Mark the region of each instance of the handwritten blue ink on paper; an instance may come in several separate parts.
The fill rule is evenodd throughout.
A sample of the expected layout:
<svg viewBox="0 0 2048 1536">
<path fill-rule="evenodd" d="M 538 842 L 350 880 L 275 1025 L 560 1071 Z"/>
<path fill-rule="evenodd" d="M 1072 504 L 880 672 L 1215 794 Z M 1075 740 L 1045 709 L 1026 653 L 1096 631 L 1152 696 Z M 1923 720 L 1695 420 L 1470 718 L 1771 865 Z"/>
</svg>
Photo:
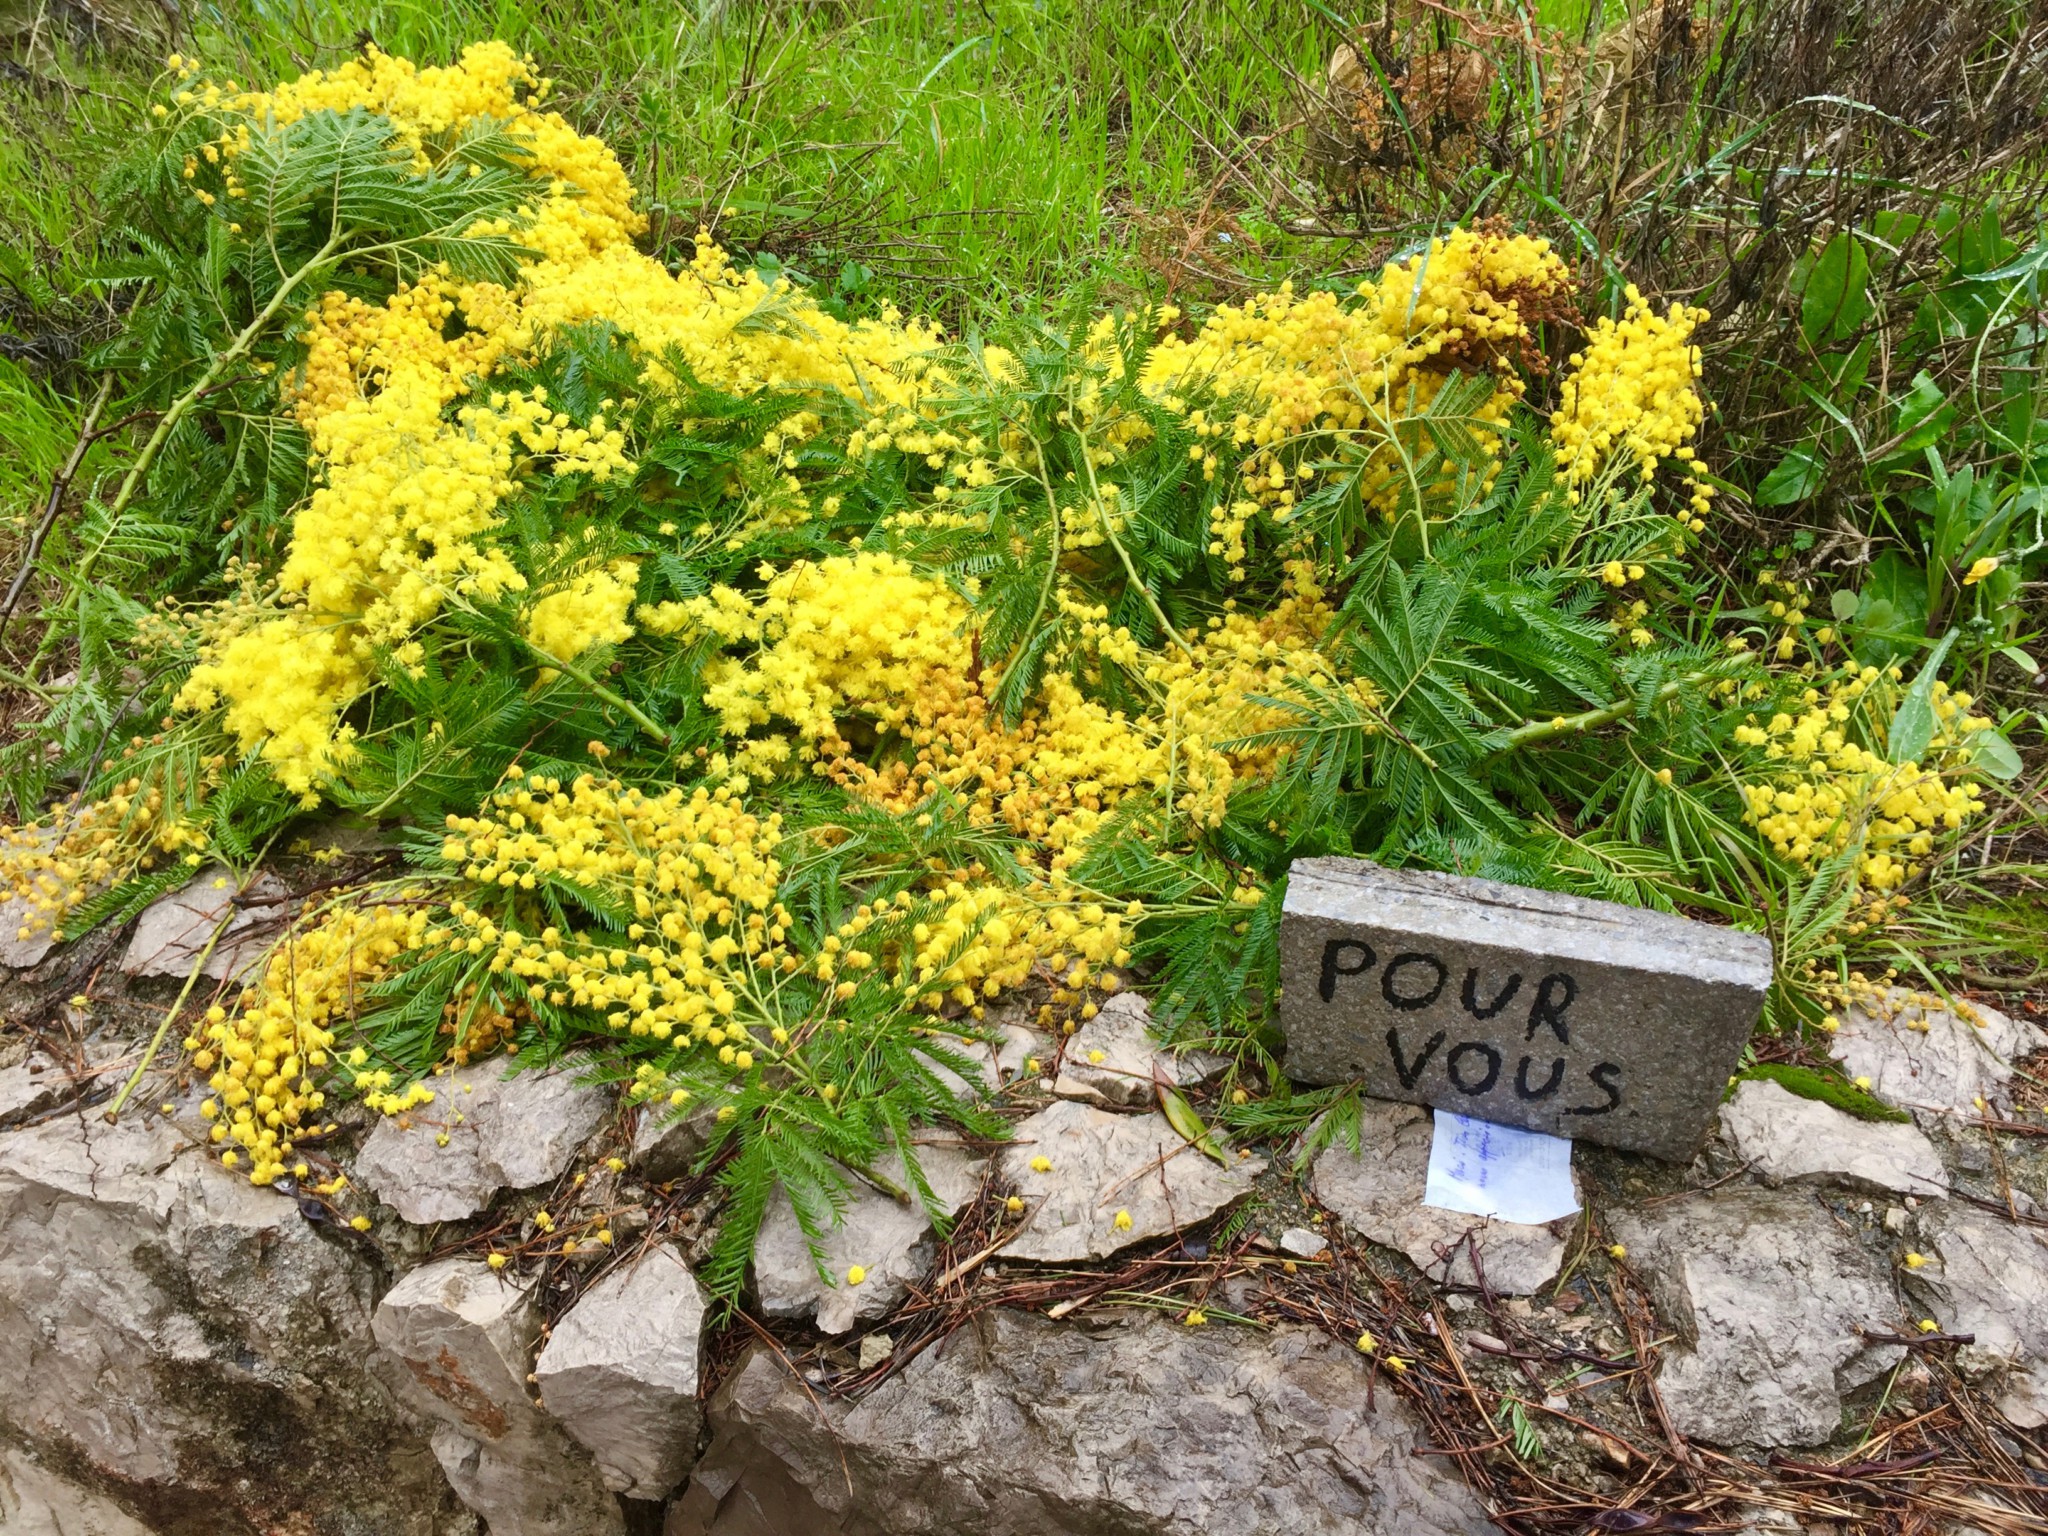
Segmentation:
<svg viewBox="0 0 2048 1536">
<path fill-rule="evenodd" d="M 1437 1109 L 1424 1197 L 1425 1205 L 1522 1224 L 1542 1224 L 1578 1213 L 1579 1207 L 1571 1178 L 1571 1140 L 1468 1117 Z"/>
</svg>

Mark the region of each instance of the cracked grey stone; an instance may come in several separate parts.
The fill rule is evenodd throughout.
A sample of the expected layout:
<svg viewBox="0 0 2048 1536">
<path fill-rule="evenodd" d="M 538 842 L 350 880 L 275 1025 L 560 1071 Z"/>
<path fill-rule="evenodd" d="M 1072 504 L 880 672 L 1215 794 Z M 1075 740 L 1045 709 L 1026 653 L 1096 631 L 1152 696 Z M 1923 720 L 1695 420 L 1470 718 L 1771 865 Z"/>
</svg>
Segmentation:
<svg viewBox="0 0 2048 1536">
<path fill-rule="evenodd" d="M 1124 990 L 1103 1001 L 1095 1017 L 1082 1023 L 1068 1040 L 1053 1091 L 1056 1096 L 1111 1107 L 1145 1107 L 1156 1101 L 1155 1071 L 1174 1087 L 1187 1087 L 1204 1081 L 1221 1071 L 1225 1063 L 1213 1054 L 1197 1051 L 1178 1055 L 1160 1045 L 1150 1030 L 1150 1007 L 1140 994 Z"/>
<path fill-rule="evenodd" d="M 535 1368 L 545 1407 L 593 1456 L 606 1487 L 636 1499 L 661 1500 L 681 1481 L 695 1461 L 701 1416 L 698 1400 L 701 1337 L 707 1301 L 677 1249 L 663 1244 L 616 1270 L 585 1293 L 555 1325 Z"/>
<path fill-rule="evenodd" d="M 1433 1280 L 1466 1285 L 1475 1284 L 1481 1270 L 1487 1287 L 1499 1295 L 1531 1295 L 1559 1273 L 1576 1216 L 1543 1225 L 1517 1224 L 1423 1205 L 1433 1131 L 1433 1112 L 1411 1105 L 1367 1099 L 1361 1109 L 1360 1151 L 1354 1152 L 1341 1137 L 1316 1156 L 1309 1179 L 1318 1200 L 1361 1236 L 1398 1250 Z M 1471 1256 L 1478 1251 L 1478 1272 Z"/>
<path fill-rule="evenodd" d="M 1328 1239 L 1311 1229 L 1295 1227 L 1284 1230 L 1279 1239 L 1279 1248 L 1291 1255 L 1301 1258 L 1315 1258 L 1321 1256 L 1329 1247 Z"/>
<path fill-rule="evenodd" d="M 1946 1331 L 1974 1333 L 1976 1342 L 1958 1349 L 1958 1364 L 1971 1378 L 1990 1379 L 1999 1410 L 2016 1426 L 2031 1430 L 2048 1426 L 2048 1234 L 1964 1205 L 1935 1210 L 1923 1217 L 1923 1232 L 1939 1268 L 1908 1273 L 1908 1286 L 1932 1292 L 1931 1310 Z"/>
<path fill-rule="evenodd" d="M 1870 1005 L 1859 1003 L 1844 1009 L 1829 1048 L 1852 1076 L 1869 1077 L 1871 1093 L 1922 1118 L 1976 1114 L 1975 1098 L 2003 1111 L 2011 1106 L 2008 1091 L 2014 1061 L 2048 1045 L 2048 1036 L 2034 1026 L 1986 1006 L 1970 1005 L 1980 1023 L 1972 1024 L 1923 994 L 1892 988 Z"/>
<path fill-rule="evenodd" d="M 239 908 L 235 904 L 236 876 L 222 865 L 205 867 L 188 885 L 155 901 L 142 914 L 120 965 L 132 977 L 188 976 L 223 917 L 229 922 L 200 972 L 209 979 L 246 981 L 291 914 L 294 903 L 286 886 L 268 873 L 256 876 Z"/>
<path fill-rule="evenodd" d="M 1280 936 L 1285 1071 L 1311 1085 L 1359 1081 L 1372 1096 L 1442 1107 L 1495 1122 L 1689 1162 L 1713 1124 L 1723 1090 L 1758 1017 L 1773 972 L 1770 942 L 1763 936 L 1638 908 L 1444 873 L 1389 870 L 1360 858 L 1298 858 L 1291 867 Z"/>
<path fill-rule="evenodd" d="M 23 911 L 17 902 L 0 908 L 0 968 L 19 971 L 31 969 L 45 959 L 57 943 L 47 928 L 22 937 L 22 929 L 27 926 L 23 919 Z"/>
<path fill-rule="evenodd" d="M 0 1127 L 25 1124 L 49 1116 L 81 1096 L 112 1083 L 123 1082 L 140 1058 L 137 1043 L 100 1035 L 73 1042 L 74 1062 L 57 1060 L 39 1050 L 33 1050 L 15 1066 L 0 1071 Z M 137 1106 L 153 1098 L 160 1103 L 165 1081 L 174 1068 L 175 1053 L 162 1052 L 157 1065 L 138 1090 Z M 89 1025 L 91 1014 L 65 1005 L 64 1012 L 74 1026 Z M 183 1095 L 192 1101 L 188 1106 L 196 1112 L 197 1100 L 203 1093 Z M 203 1136 L 207 1126 L 202 1122 L 188 1128 Z"/>
<path fill-rule="evenodd" d="M 1222 1166 L 1183 1140 L 1160 1114 L 1123 1115 L 1070 1101 L 1058 1101 L 1018 1125 L 1002 1160 L 1003 1179 L 1026 1201 L 1027 1213 L 1022 1233 L 1003 1249 L 1006 1259 L 1063 1262 L 1101 1258 L 1138 1242 L 1170 1234 L 1206 1219 L 1246 1194 L 1264 1163 L 1249 1159 Z M 1031 1166 L 1041 1156 L 1052 1165 L 1046 1172 Z M 1118 1213 L 1129 1213 L 1128 1228 L 1117 1227 Z"/>
<path fill-rule="evenodd" d="M 1894 1332 L 1904 1321 L 1887 1265 L 1839 1227 L 1810 1191 L 1735 1187 L 1644 1208 L 1608 1212 L 1607 1229 L 1628 1250 L 1628 1261 L 1646 1277 L 1660 1313 L 1681 1340 L 1666 1350 L 1657 1381 L 1675 1427 L 1683 1434 L 1719 1445 L 1808 1446 L 1825 1442 L 1841 1428 L 1842 1398 L 1898 1362 L 1900 1347 L 1867 1343 L 1860 1330 Z"/>
<path fill-rule="evenodd" d="M 914 1197 L 908 1205 L 854 1175 L 840 1222 L 823 1233 L 822 1249 L 831 1281 L 822 1278 L 787 1193 L 777 1188 L 760 1231 L 753 1255 L 756 1296 L 764 1313 L 779 1318 L 814 1316 L 821 1332 L 844 1333 L 862 1320 L 886 1315 L 930 1269 L 936 1245 L 930 1220 Z M 919 1164 L 942 1209 L 954 1215 L 978 1193 L 986 1163 L 954 1145 L 917 1143 Z M 876 1172 L 906 1190 L 910 1185 L 899 1153 L 891 1152 Z M 859 1285 L 848 1282 L 848 1274 L 857 1265 L 866 1272 Z"/>
<path fill-rule="evenodd" d="M 21 1063 L 0 1070 L 0 1126 L 38 1114 L 61 1101 L 75 1086 L 63 1071 L 43 1057 L 34 1055 Z"/>
<path fill-rule="evenodd" d="M 0 1530 L 25 1536 L 151 1536 L 150 1530 L 112 1501 L 44 1466 L 18 1447 L 0 1444 Z"/>
<path fill-rule="evenodd" d="M 566 1169 L 609 1111 L 610 1094 L 605 1088 L 577 1083 L 580 1062 L 506 1078 L 504 1062 L 492 1059 L 431 1080 L 436 1099 L 401 1116 L 380 1118 L 357 1157 L 355 1177 L 407 1221 L 419 1224 L 463 1219 L 483 1209 L 500 1189 L 526 1189 L 555 1178 Z M 449 1136 L 449 1146 L 436 1145 L 440 1134 Z"/>
<path fill-rule="evenodd" d="M 210 1508 L 221 1529 L 270 1528 L 279 1509 L 293 1509 L 311 1527 L 436 1536 L 460 1518 L 420 1428 L 404 1413 L 375 1372 L 371 1320 L 379 1276 L 360 1244 L 324 1233 L 304 1219 L 292 1201 L 221 1168 L 193 1145 L 197 1116 L 176 1124 L 151 1111 L 108 1125 L 95 1110 L 0 1133 L 0 1415 L 13 1439 L 112 1492 L 166 1490 Z"/>
<path fill-rule="evenodd" d="M 1720 1112 L 1722 1128 L 1734 1152 L 1769 1183 L 1829 1182 L 1873 1192 L 1889 1192 L 1940 1197 L 1950 1188 L 1947 1173 L 1933 1144 L 1915 1125 L 1864 1121 L 1822 1102 L 1802 1097 L 1769 1080 L 1754 1079 L 1742 1082 Z"/>
<path fill-rule="evenodd" d="M 718 1101 L 708 1093 L 677 1108 L 658 1101 L 641 1108 L 628 1160 L 641 1176 L 655 1183 L 667 1183 L 690 1176 L 698 1159 L 708 1147 L 717 1125 Z"/>
<path fill-rule="evenodd" d="M 385 1377 L 411 1408 L 436 1425 L 431 1445 L 445 1475 L 464 1505 L 486 1521 L 494 1536 L 623 1536 L 623 1517 L 587 1451 L 528 1396 L 526 1379 L 540 1332 L 540 1312 L 530 1289 L 471 1259 L 447 1259 L 415 1269 L 386 1293 L 372 1324 Z"/>
<path fill-rule="evenodd" d="M 1311 1331 L 1189 1328 L 1152 1316 L 1092 1329 L 998 1308 L 917 1357 L 859 1401 L 822 1400 L 758 1345 L 711 1401 L 712 1444 L 686 1491 L 671 1507 L 665 1536 L 1186 1536 L 1477 1536 L 1491 1529 L 1484 1510 L 1443 1458 L 1416 1456 L 1424 1431 L 1398 1394 L 1381 1390 L 1367 1408 L 1367 1365 L 1356 1351 Z"/>
</svg>

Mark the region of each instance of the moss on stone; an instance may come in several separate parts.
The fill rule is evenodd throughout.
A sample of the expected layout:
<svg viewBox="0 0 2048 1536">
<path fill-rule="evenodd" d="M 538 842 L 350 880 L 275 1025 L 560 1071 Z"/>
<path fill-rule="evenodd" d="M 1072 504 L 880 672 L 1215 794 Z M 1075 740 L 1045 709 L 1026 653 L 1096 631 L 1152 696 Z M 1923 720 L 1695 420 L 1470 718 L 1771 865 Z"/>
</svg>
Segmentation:
<svg viewBox="0 0 2048 1536">
<path fill-rule="evenodd" d="M 1910 1123 L 1910 1114 L 1886 1103 L 1842 1077 L 1815 1069 L 1784 1063 L 1759 1063 L 1740 1072 L 1734 1081 L 1755 1080 L 1770 1081 L 1798 1096 L 1824 1103 L 1862 1120 L 1879 1122 Z"/>
</svg>

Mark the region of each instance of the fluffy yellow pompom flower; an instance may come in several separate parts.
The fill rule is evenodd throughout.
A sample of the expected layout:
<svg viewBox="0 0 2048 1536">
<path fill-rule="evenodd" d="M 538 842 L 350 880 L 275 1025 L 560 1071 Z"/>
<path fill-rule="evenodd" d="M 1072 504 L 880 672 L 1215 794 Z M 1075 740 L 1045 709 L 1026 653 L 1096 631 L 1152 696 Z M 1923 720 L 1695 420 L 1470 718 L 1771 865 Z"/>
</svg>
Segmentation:
<svg viewBox="0 0 2048 1536">
<path fill-rule="evenodd" d="M 571 661 L 596 644 L 619 645 L 635 632 L 627 620 L 638 572 L 637 562 L 622 560 L 601 568 L 583 572 L 540 596 L 525 615 L 524 634 L 537 650 L 557 660 Z"/>
<path fill-rule="evenodd" d="M 1647 482 L 1666 459 L 1682 463 L 1691 484 L 1691 513 L 1698 517 L 1708 510 L 1711 489 L 1694 472 L 1692 443 L 1704 418 L 1704 404 L 1695 383 L 1703 368 L 1698 348 L 1690 343 L 1694 329 L 1708 318 L 1705 310 L 1674 304 L 1661 316 L 1633 285 L 1628 286 L 1622 319 L 1598 319 L 1560 387 L 1559 404 L 1551 418 L 1550 435 L 1558 466 L 1574 500 L 1615 461 L 1623 460 Z M 1622 573 L 1610 566 L 1609 580 Z"/>
</svg>

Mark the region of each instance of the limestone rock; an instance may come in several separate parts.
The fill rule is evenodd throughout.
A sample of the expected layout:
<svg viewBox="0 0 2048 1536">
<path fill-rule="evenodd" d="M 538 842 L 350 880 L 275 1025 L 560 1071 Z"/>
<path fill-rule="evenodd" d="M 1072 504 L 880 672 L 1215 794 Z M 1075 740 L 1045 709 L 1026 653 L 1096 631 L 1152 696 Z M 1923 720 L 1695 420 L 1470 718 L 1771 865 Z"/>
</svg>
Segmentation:
<svg viewBox="0 0 2048 1536">
<path fill-rule="evenodd" d="M 207 866 L 188 885 L 155 901 L 142 913 L 120 967 L 133 977 L 169 976 L 186 977 L 225 916 L 229 923 L 202 968 L 202 974 L 212 980 L 246 979 L 280 931 L 292 908 L 290 892 L 269 873 L 256 876 L 238 909 L 235 903 L 237 877 L 222 865 Z"/>
<path fill-rule="evenodd" d="M 37 1056 L 0 1070 L 0 1126 L 36 1115 L 58 1103 L 70 1092 L 74 1085 L 64 1072 L 46 1058 Z"/>
<path fill-rule="evenodd" d="M 372 1325 L 388 1378 L 414 1410 L 436 1423 L 433 1451 L 463 1504 L 487 1521 L 494 1536 L 623 1536 L 623 1517 L 588 1455 L 527 1395 L 526 1378 L 540 1330 L 540 1313 L 530 1290 L 469 1259 L 448 1259 L 416 1269 L 385 1295 Z"/>
<path fill-rule="evenodd" d="M 1743 1082 L 1720 1112 L 1722 1128 L 1736 1154 L 1772 1185 L 1804 1181 L 1833 1182 L 1878 1193 L 1893 1192 L 1927 1197 L 1945 1195 L 1950 1183 L 1937 1151 L 1925 1135 L 1913 1125 L 1864 1121 L 1826 1104 L 1794 1094 L 1773 1081 L 1753 1079 Z"/>
<path fill-rule="evenodd" d="M 1319 1233 L 1307 1228 L 1296 1227 L 1287 1229 L 1280 1235 L 1279 1246 L 1283 1251 L 1296 1257 L 1313 1259 L 1321 1256 L 1329 1247 L 1328 1240 Z"/>
<path fill-rule="evenodd" d="M 1413 1106 L 1368 1099 L 1362 1107 L 1360 1152 L 1354 1153 L 1341 1138 L 1317 1154 L 1309 1180 L 1318 1200 L 1361 1235 L 1401 1251 L 1431 1278 L 1458 1284 L 1477 1283 L 1471 1254 L 1475 1248 L 1486 1286 L 1499 1295 L 1530 1295 L 1557 1275 L 1577 1218 L 1571 1217 L 1544 1225 L 1510 1223 L 1423 1205 L 1433 1130 L 1432 1112 Z"/>
<path fill-rule="evenodd" d="M 112 1501 L 59 1475 L 15 1447 L 0 1444 L 0 1530 L 25 1536 L 151 1536 L 149 1530 Z"/>
<path fill-rule="evenodd" d="M 709 1145 L 717 1123 L 718 1102 L 707 1094 L 677 1109 L 659 1101 L 641 1108 L 628 1161 L 643 1178 L 659 1184 L 689 1177 L 696 1162 Z"/>
<path fill-rule="evenodd" d="M 607 1488 L 640 1500 L 663 1499 L 681 1480 L 695 1460 L 701 1416 L 698 1400 L 700 1343 L 706 1303 L 700 1287 L 673 1245 L 663 1245 L 622 1267 L 583 1295 L 555 1326 L 536 1366 L 544 1406 L 594 1457 Z"/>
<path fill-rule="evenodd" d="M 29 922 L 26 910 L 18 900 L 0 907 L 0 969 L 27 970 L 39 964 L 57 944 L 50 930 L 39 920 L 33 924 Z M 24 927 L 35 930 L 23 936 Z"/>
<path fill-rule="evenodd" d="M 1155 1317 L 1094 1330 L 1000 1309 L 920 1355 L 859 1402 L 816 1401 L 773 1355 L 757 1348 L 711 1402 L 714 1441 L 685 1494 L 671 1507 L 667 1536 L 1248 1536 L 1285 1531 L 1290 1536 L 1475 1536 L 1490 1529 L 1483 1510 L 1442 1458 L 1415 1457 L 1422 1432 L 1398 1395 L 1382 1389 L 1368 1411 L 1365 1364 L 1355 1352 L 1323 1336 L 1289 1328 L 1272 1335 L 1222 1327 L 1191 1329 Z"/>
<path fill-rule="evenodd" d="M 2048 1235 L 1965 1205 L 1931 1212 L 1924 1221 L 1928 1244 L 1939 1264 L 1938 1270 L 1916 1272 L 1910 1283 L 1927 1285 L 1935 1294 L 1931 1310 L 1948 1331 L 1974 1333 L 1975 1342 L 1958 1350 L 1958 1364 L 1971 1376 L 1995 1376 L 1999 1410 L 2016 1426 L 2029 1430 L 2048 1426 Z"/>
<path fill-rule="evenodd" d="M 204 1529 L 272 1528 L 279 1510 L 292 1510 L 307 1527 L 433 1536 L 459 1517 L 424 1438 L 374 1373 L 371 1322 L 377 1276 L 356 1239 L 307 1222 L 290 1198 L 257 1188 L 198 1153 L 160 1115 L 132 1115 L 112 1127 L 96 1113 L 60 1115 L 34 1127 L 0 1132 L 0 1417 L 12 1435 L 72 1476 L 87 1477 L 144 1513 L 205 1510 Z"/>
<path fill-rule="evenodd" d="M 1002 1160 L 1003 1178 L 1026 1202 L 1028 1212 L 1023 1233 L 1003 1249 L 1006 1259 L 1063 1262 L 1101 1258 L 1137 1242 L 1169 1234 L 1202 1221 L 1246 1194 L 1263 1165 L 1250 1162 L 1222 1167 L 1183 1140 L 1160 1114 L 1124 1115 L 1061 1100 L 1019 1124 Z M 1132 1218 L 1127 1229 L 1119 1229 L 1115 1219 L 1121 1210 Z M 1031 1166 L 1040 1157 L 1051 1163 L 1044 1173 Z"/>
<path fill-rule="evenodd" d="M 1022 1074 L 1027 1061 L 1035 1056 L 1051 1057 L 1052 1046 L 1045 1037 L 1016 1018 L 990 1018 L 983 1027 L 993 1030 L 995 1038 L 989 1042 L 949 1036 L 943 1044 L 976 1063 L 975 1082 L 944 1064 L 928 1057 L 937 1075 L 951 1087 L 955 1096 L 975 1100 L 995 1093 Z"/>
<path fill-rule="evenodd" d="M 495 1440 L 507 1434 L 514 1420 L 525 1418 L 532 1408 L 523 1385 L 540 1329 L 539 1311 L 529 1288 L 475 1261 L 453 1258 L 425 1265 L 408 1274 L 382 1298 L 373 1326 L 380 1349 L 410 1375 L 407 1393 L 432 1418 Z"/>
<path fill-rule="evenodd" d="M 931 1224 L 920 1203 L 904 1204 L 855 1176 L 840 1223 L 825 1234 L 823 1249 L 832 1284 L 821 1278 L 789 1197 L 779 1189 L 772 1198 L 754 1250 L 755 1292 L 764 1313 L 780 1319 L 814 1314 L 823 1333 L 845 1333 L 861 1320 L 884 1315 L 903 1299 L 910 1285 L 928 1274 L 935 1249 Z M 978 1192 L 985 1163 L 957 1147 L 938 1143 L 917 1145 L 920 1165 L 941 1206 L 951 1214 L 965 1207 Z M 876 1171 L 900 1187 L 910 1188 L 900 1155 L 892 1153 Z M 866 1272 L 859 1285 L 848 1283 L 848 1273 L 856 1265 Z"/>
<path fill-rule="evenodd" d="M 100 1089 L 123 1082 L 139 1060 L 140 1047 L 133 1041 L 95 1034 L 70 1044 L 67 1060 L 58 1060 L 38 1049 L 30 1050 L 18 1064 L 0 1071 L 0 1126 L 23 1125 L 45 1117 Z M 139 1091 L 145 1099 L 159 1089 L 166 1078 L 165 1059 L 176 1053 L 162 1052 L 157 1067 Z M 89 1015 L 66 1005 L 64 1011 L 77 1026 L 89 1023 Z M 203 1122 L 191 1128 L 203 1134 Z"/>
<path fill-rule="evenodd" d="M 1874 1094 L 1917 1115 L 1975 1114 L 1974 1099 L 1980 1096 L 1993 1106 L 2006 1107 L 2013 1061 L 2047 1045 L 2048 1035 L 2030 1024 L 1985 1006 L 1971 1005 L 1980 1023 L 1973 1024 L 1918 994 L 1894 988 L 1871 1005 L 1854 1004 L 1844 1011 L 1830 1050 L 1852 1076 L 1868 1076 Z"/>
<path fill-rule="evenodd" d="M 611 1098 L 604 1088 L 577 1083 L 577 1063 L 506 1077 L 504 1063 L 493 1060 L 458 1070 L 434 1082 L 435 1100 L 401 1116 L 379 1119 L 357 1158 L 355 1176 L 408 1221 L 418 1223 L 458 1220 L 478 1212 L 502 1189 L 525 1189 L 562 1174 L 603 1119 Z M 449 1136 L 447 1147 L 437 1146 L 437 1135 Z"/>
<path fill-rule="evenodd" d="M 1883 1259 L 1864 1250 L 1808 1192 L 1735 1187 L 1646 1209 L 1610 1212 L 1608 1228 L 1647 1279 L 1661 1314 L 1683 1342 L 1668 1348 L 1657 1382 L 1679 1432 L 1719 1445 L 1804 1446 L 1825 1441 L 1841 1427 L 1842 1397 L 1891 1367 L 1901 1355 L 1897 1346 L 1867 1344 L 1858 1330 L 1894 1331 L 1902 1314 Z"/>
<path fill-rule="evenodd" d="M 1105 1001 L 1094 1018 L 1083 1023 L 1068 1041 L 1053 1092 L 1060 1097 L 1113 1107 L 1144 1107 L 1155 1101 L 1154 1071 L 1161 1073 L 1169 1084 L 1182 1087 L 1203 1081 L 1222 1069 L 1222 1060 L 1204 1051 L 1178 1055 L 1161 1047 L 1150 1032 L 1150 1010 L 1144 998 L 1135 992 L 1118 992 Z"/>
</svg>

